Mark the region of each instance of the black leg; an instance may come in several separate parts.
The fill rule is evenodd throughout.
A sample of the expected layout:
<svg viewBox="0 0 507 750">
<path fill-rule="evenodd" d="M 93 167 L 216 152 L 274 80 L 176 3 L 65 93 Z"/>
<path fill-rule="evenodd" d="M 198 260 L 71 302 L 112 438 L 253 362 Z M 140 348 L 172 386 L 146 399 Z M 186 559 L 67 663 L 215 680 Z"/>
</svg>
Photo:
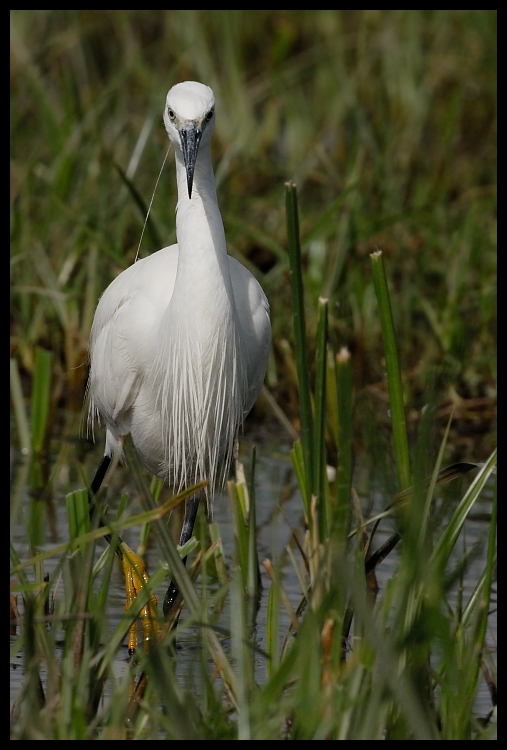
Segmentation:
<svg viewBox="0 0 507 750">
<path fill-rule="evenodd" d="M 102 484 L 103 480 L 111 462 L 111 457 L 103 456 L 93 480 L 90 486 L 91 493 L 96 496 Z"/>
<path fill-rule="evenodd" d="M 91 484 L 88 496 L 90 518 L 92 518 L 96 508 L 95 497 L 99 491 L 103 481 L 111 462 L 111 457 L 104 456 L 101 461 Z M 115 550 L 120 559 L 124 558 L 122 552 L 118 544 Z M 105 540 L 110 544 L 112 540 L 111 535 L 105 535 Z M 99 527 L 104 527 L 104 523 L 102 519 L 99 519 Z M 123 541 L 118 537 L 119 545 Z"/>
<path fill-rule="evenodd" d="M 197 493 L 188 499 L 185 504 L 185 514 L 179 543 L 181 547 L 191 538 L 199 505 L 201 493 Z M 164 616 L 167 618 L 170 614 L 175 601 L 180 591 L 172 580 L 165 596 L 163 608 Z M 186 556 L 182 561 L 186 564 Z"/>
</svg>

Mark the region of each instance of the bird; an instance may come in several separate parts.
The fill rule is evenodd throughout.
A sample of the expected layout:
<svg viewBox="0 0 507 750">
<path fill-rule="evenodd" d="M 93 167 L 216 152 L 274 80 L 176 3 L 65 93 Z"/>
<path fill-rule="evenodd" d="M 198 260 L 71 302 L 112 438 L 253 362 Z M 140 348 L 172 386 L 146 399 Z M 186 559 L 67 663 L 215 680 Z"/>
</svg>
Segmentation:
<svg viewBox="0 0 507 750">
<path fill-rule="evenodd" d="M 216 486 L 222 486 L 228 474 L 239 428 L 256 401 L 264 381 L 271 342 L 270 307 L 260 284 L 250 271 L 227 252 L 225 232 L 217 198 L 210 143 L 215 126 L 215 98 L 211 88 L 199 82 L 187 81 L 175 84 L 167 94 L 162 118 L 175 156 L 177 192 L 176 221 L 177 242 L 133 263 L 113 280 L 99 299 L 89 338 L 88 422 L 106 425 L 104 454 L 90 487 L 90 499 L 97 494 L 114 455 L 121 455 L 123 437 L 129 433 L 142 465 L 177 491 L 206 480 L 204 495 L 211 512 Z M 201 493 L 186 499 L 180 546 L 191 538 Z M 168 618 L 179 590 L 172 581 L 164 600 L 163 614 Z M 130 550 L 124 565 L 127 578 L 132 575 Z M 135 651 L 135 641 L 129 639 L 129 652 Z"/>
</svg>

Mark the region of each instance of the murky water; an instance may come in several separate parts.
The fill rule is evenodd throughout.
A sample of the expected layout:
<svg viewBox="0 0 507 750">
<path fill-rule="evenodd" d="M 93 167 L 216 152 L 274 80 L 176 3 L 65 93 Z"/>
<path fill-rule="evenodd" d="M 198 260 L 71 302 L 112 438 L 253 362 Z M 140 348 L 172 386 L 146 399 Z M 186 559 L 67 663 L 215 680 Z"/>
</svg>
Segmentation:
<svg viewBox="0 0 507 750">
<path fill-rule="evenodd" d="M 282 560 L 284 587 L 295 610 L 301 599 L 301 591 L 297 576 L 284 550 L 291 540 L 292 530 L 302 528 L 302 504 L 290 463 L 289 454 L 290 445 L 283 434 L 257 440 L 256 482 L 257 534 L 259 559 Z M 67 462 L 57 459 L 61 479 L 56 478 L 53 505 L 55 514 L 54 527 L 57 537 L 43 547 L 48 549 L 67 539 L 68 531 L 64 492 L 82 487 L 78 472 L 72 468 L 72 458 L 78 444 L 71 441 L 67 451 Z M 201 655 L 198 633 L 186 630 L 178 638 L 180 658 L 178 668 L 189 674 L 199 674 Z M 215 497 L 214 519 L 218 524 L 228 564 L 233 559 L 234 545 L 229 500 L 222 492 Z M 123 578 L 119 568 L 114 573 L 108 601 L 111 630 L 117 625 L 123 614 L 125 595 Z M 488 532 L 487 513 L 489 506 L 486 498 L 480 509 L 485 518 L 477 517 L 467 521 L 466 538 L 468 546 L 485 539 Z M 263 649 L 269 586 L 269 579 L 261 565 L 263 591 L 257 619 L 257 646 Z M 23 674 L 21 655 L 16 653 L 11 660 L 11 704 L 19 692 Z M 485 546 L 483 551 L 470 567 L 465 581 L 464 602 L 470 595 L 484 564 Z M 13 543 L 21 560 L 28 554 L 24 523 L 16 523 L 13 529 Z M 377 575 L 380 590 L 393 573 L 397 559 L 396 549 L 378 568 Z M 127 469 L 119 468 L 114 483 L 119 495 L 127 487 L 131 497 L 135 497 L 135 489 Z M 487 687 L 483 683 L 476 707 L 477 716 L 485 716 L 491 707 L 491 700 Z M 86 475 L 91 478 L 101 456 L 102 446 L 98 445 L 84 459 Z M 496 614 L 490 620 L 487 641 L 494 648 L 496 661 Z M 266 678 L 265 661 L 260 656 L 256 661 L 256 678 L 261 684 Z M 250 462 L 251 445 L 247 434 L 241 448 L 241 458 L 247 466 Z M 280 612 L 280 643 L 284 638 L 289 627 L 289 619 L 284 610 Z M 387 524 L 383 524 L 375 537 L 377 546 L 386 540 L 392 531 Z M 116 673 L 118 678 L 126 668 L 127 654 L 125 645 L 124 655 L 120 653 L 116 665 Z M 149 569 L 154 570 L 159 562 L 156 550 L 150 547 L 147 557 Z M 135 549 L 138 542 L 138 530 L 129 530 L 123 537 Z M 380 495 L 375 495 L 372 513 L 380 511 L 385 503 Z M 23 482 L 20 465 L 14 464 L 13 482 Z M 222 626 L 227 629 L 229 620 L 229 604 L 225 601 Z M 57 559 L 48 559 L 44 569 L 51 574 Z M 26 486 L 20 494 L 25 513 L 28 500 Z M 163 586 L 157 595 L 162 602 L 165 590 Z M 104 545 L 97 543 L 97 554 L 101 553 Z M 139 512 L 141 507 L 130 508 L 132 513 Z"/>
</svg>

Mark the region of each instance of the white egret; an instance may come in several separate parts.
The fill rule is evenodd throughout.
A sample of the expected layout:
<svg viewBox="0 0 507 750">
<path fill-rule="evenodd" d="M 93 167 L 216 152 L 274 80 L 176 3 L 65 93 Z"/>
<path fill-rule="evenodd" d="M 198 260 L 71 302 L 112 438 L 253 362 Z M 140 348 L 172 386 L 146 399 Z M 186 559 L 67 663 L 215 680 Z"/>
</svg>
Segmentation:
<svg viewBox="0 0 507 750">
<path fill-rule="evenodd" d="M 121 450 L 122 436 L 130 432 L 142 464 L 177 490 L 208 479 L 207 500 L 211 505 L 215 486 L 226 478 L 238 429 L 255 402 L 265 377 L 271 337 L 268 302 L 257 280 L 243 265 L 227 254 L 225 234 L 218 204 L 209 142 L 215 126 L 215 101 L 212 89 L 200 83 L 188 81 L 175 85 L 168 93 L 163 116 L 165 127 L 175 153 L 178 200 L 176 212 L 176 243 L 134 263 L 111 283 L 98 302 L 90 336 L 89 421 L 97 417 L 106 424 L 105 454 L 90 488 L 97 493 L 114 453 Z M 199 502 L 198 494 L 187 501 L 180 545 L 191 537 Z M 168 614 L 178 591 L 172 583 L 164 601 L 164 614 Z"/>
</svg>

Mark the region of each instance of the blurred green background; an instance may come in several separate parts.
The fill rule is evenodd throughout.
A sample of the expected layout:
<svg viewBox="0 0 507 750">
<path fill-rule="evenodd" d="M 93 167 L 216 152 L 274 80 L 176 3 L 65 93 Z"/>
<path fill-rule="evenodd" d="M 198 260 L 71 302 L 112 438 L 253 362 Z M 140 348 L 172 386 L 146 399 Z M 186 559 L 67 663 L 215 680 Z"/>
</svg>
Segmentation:
<svg viewBox="0 0 507 750">
<path fill-rule="evenodd" d="M 409 426 L 414 428 L 431 392 L 441 425 L 457 409 L 450 441 L 455 454 L 482 459 L 493 446 L 496 387 L 496 12 L 489 10 L 267 11 L 181 11 L 11 10 L 11 356 L 18 364 L 26 397 L 30 392 L 37 346 L 52 351 L 51 409 L 81 412 L 87 376 L 87 340 L 97 300 L 109 282 L 135 259 L 146 214 L 168 146 L 161 116 L 167 91 L 174 83 L 191 78 L 212 86 L 218 106 L 213 156 L 229 251 L 255 273 L 271 302 L 273 347 L 265 385 L 280 408 L 298 429 L 298 401 L 292 338 L 291 302 L 286 241 L 284 181 L 294 180 L 298 187 L 309 344 L 313 346 L 318 296 L 330 299 L 330 339 L 335 350 L 347 345 L 352 353 L 358 424 L 356 447 L 366 449 L 377 441 L 376 427 L 388 429 L 387 394 L 381 338 L 368 254 L 379 248 L 384 254 L 394 307 Z M 140 250 L 141 257 L 175 241 L 175 183 L 172 153 L 159 180 Z M 268 424 L 275 412 L 265 396 L 254 413 Z"/>
</svg>

